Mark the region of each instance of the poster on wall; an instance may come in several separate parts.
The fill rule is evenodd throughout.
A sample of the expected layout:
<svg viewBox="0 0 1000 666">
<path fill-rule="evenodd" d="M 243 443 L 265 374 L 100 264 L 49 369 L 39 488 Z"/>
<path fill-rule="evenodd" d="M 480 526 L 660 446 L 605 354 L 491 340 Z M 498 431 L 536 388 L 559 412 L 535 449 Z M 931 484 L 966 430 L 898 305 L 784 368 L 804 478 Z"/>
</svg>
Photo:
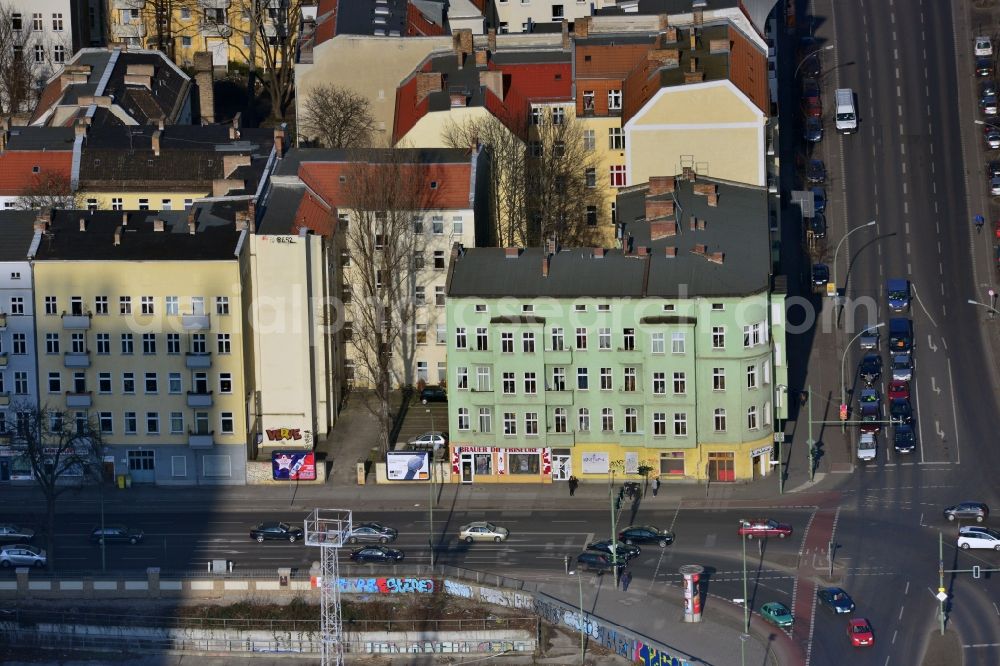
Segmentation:
<svg viewBox="0 0 1000 666">
<path fill-rule="evenodd" d="M 639 474 L 639 456 L 637 452 L 625 452 L 625 474 Z"/>
<path fill-rule="evenodd" d="M 607 452 L 586 452 L 581 455 L 582 467 L 582 473 L 589 474 L 607 474 L 609 470 L 609 457 Z"/>
<path fill-rule="evenodd" d="M 430 480 L 429 451 L 400 451 L 398 452 L 387 452 L 386 457 L 386 472 L 388 480 Z"/>
<path fill-rule="evenodd" d="M 272 480 L 316 480 L 315 453 L 298 451 L 273 451 L 272 456 Z"/>
</svg>

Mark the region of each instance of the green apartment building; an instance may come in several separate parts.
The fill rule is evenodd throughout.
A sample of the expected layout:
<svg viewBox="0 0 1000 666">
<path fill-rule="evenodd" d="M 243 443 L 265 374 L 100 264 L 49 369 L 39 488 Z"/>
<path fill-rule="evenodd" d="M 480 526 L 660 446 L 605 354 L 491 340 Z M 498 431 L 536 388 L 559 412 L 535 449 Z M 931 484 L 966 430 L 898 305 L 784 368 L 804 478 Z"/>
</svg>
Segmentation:
<svg viewBox="0 0 1000 666">
<path fill-rule="evenodd" d="M 463 483 L 552 481 L 636 475 L 641 465 L 649 465 L 664 483 L 673 479 L 727 481 L 750 479 L 769 472 L 775 419 L 786 418 L 781 392 L 786 382 L 784 296 L 771 273 L 766 190 L 761 188 L 690 177 L 662 177 L 627 189 L 618 196 L 619 248 L 453 248 L 447 286 L 449 444 L 453 479 Z"/>
</svg>

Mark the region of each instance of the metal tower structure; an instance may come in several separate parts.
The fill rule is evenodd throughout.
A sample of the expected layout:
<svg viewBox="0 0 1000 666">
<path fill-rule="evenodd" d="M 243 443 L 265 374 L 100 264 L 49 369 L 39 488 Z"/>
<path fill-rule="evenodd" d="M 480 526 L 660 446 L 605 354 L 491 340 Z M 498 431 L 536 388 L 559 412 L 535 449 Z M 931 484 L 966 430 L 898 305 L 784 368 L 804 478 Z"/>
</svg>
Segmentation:
<svg viewBox="0 0 1000 666">
<path fill-rule="evenodd" d="M 352 529 L 352 510 L 328 509 L 314 509 L 304 521 L 304 541 L 306 545 L 321 548 L 321 571 L 318 583 L 320 590 L 321 622 L 321 665 L 326 666 L 342 666 L 344 662 L 344 640 L 339 580 L 339 549 L 344 546 Z"/>
</svg>

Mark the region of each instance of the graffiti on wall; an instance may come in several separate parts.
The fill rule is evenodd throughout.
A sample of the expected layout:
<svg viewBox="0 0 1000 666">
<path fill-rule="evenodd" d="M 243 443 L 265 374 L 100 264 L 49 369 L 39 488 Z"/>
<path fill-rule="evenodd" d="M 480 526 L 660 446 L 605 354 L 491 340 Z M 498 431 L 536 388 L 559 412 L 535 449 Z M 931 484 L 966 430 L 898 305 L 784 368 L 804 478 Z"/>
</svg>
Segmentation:
<svg viewBox="0 0 1000 666">
<path fill-rule="evenodd" d="M 687 666 L 690 662 L 672 656 L 666 652 L 645 644 L 639 641 L 635 641 L 632 662 L 646 666 Z"/>
<path fill-rule="evenodd" d="M 452 641 L 392 641 L 364 642 L 364 652 L 374 654 L 394 654 L 417 653 L 425 654 L 448 653 L 476 653 L 495 654 L 509 652 L 533 652 L 536 646 L 530 641 L 485 641 L 471 640 L 465 641 L 456 640 Z"/>
<path fill-rule="evenodd" d="M 375 578 L 339 578 L 338 583 L 342 593 L 374 594 L 432 593 L 435 589 L 434 580 L 428 579 L 380 577 Z"/>
</svg>

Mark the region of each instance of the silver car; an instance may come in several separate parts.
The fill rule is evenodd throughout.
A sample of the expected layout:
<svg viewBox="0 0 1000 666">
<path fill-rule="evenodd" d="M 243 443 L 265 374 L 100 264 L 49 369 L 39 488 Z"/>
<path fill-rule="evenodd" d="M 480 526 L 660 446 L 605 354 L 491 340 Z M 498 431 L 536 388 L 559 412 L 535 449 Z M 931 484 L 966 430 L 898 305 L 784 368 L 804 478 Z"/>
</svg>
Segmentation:
<svg viewBox="0 0 1000 666">
<path fill-rule="evenodd" d="M 859 338 L 859 342 L 862 350 L 874 350 L 878 349 L 879 343 L 879 333 L 877 329 L 872 328 L 864 331 Z"/>
<path fill-rule="evenodd" d="M 892 356 L 891 368 L 893 380 L 911 381 L 912 377 L 913 369 L 912 355 L 908 354 L 897 354 Z"/>
<path fill-rule="evenodd" d="M 12 524 L 0 524 L 0 542 L 16 542 L 18 543 L 30 541 L 35 535 L 35 531 L 31 528 L 27 528 Z"/>
<path fill-rule="evenodd" d="M 46 551 L 38 547 L 24 544 L 18 544 L 0 547 L 0 566 L 7 568 L 14 566 L 30 566 L 41 567 L 46 565 L 47 560 Z"/>
</svg>

